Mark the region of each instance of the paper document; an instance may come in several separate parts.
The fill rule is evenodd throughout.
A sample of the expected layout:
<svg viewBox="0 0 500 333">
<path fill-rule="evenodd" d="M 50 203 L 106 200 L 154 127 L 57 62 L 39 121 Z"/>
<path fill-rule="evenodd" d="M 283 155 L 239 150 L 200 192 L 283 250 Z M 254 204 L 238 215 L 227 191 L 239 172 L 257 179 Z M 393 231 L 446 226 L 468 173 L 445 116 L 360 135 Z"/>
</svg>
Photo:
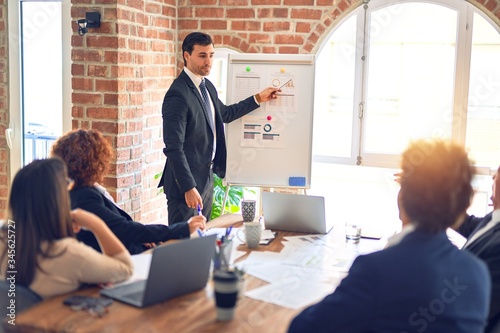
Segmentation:
<svg viewBox="0 0 500 333">
<path fill-rule="evenodd" d="M 335 285 L 323 283 L 311 283 L 311 281 L 296 279 L 288 279 L 251 290 L 245 293 L 245 296 L 258 300 L 275 304 L 284 307 L 294 309 L 298 309 L 317 302 L 334 291 L 335 287 L 340 281 Z"/>
<path fill-rule="evenodd" d="M 131 277 L 125 281 L 120 283 L 114 284 L 110 287 L 121 285 L 125 285 L 133 282 L 142 280 L 146 280 L 148 276 L 152 257 L 151 252 L 146 254 L 142 254 L 132 255 L 131 258 L 134 269 Z"/>
</svg>

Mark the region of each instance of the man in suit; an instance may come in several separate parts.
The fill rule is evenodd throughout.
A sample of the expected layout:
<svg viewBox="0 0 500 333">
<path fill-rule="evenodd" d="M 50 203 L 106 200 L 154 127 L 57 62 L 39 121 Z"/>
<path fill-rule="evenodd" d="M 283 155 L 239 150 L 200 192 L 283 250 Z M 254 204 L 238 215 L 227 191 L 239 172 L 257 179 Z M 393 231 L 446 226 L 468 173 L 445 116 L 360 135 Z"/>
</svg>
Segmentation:
<svg viewBox="0 0 500 333">
<path fill-rule="evenodd" d="M 159 186 L 163 186 L 167 199 L 169 224 L 176 223 L 197 214 L 197 209 L 201 209 L 204 216 L 209 220 L 213 199 L 213 172 L 224 179 L 226 170 L 226 149 L 223 123 L 227 123 L 239 118 L 258 108 L 261 104 L 277 97 L 278 88 L 267 88 L 257 94 L 237 103 L 227 106 L 219 100 L 215 86 L 204 77 L 210 74 L 214 52 L 213 41 L 209 35 L 199 32 L 192 32 L 185 37 L 182 46 L 184 69 L 171 85 L 164 98 L 162 109 L 164 150 L 167 160 Z"/>
<path fill-rule="evenodd" d="M 402 215 L 415 228 L 395 244 L 379 252 L 360 256 L 354 261 L 347 276 L 334 291 L 320 302 L 305 309 L 291 323 L 289 332 L 336 332 L 351 333 L 355 332 L 390 333 L 419 332 L 434 333 L 450 332 L 459 333 L 481 333 L 486 325 L 490 288 L 490 280 L 486 265 L 474 256 L 457 248 L 447 238 L 446 229 L 464 214 L 469 205 L 473 191 L 471 184 L 473 169 L 463 147 L 444 141 L 416 141 L 403 153 L 402 160 L 401 188 L 398 199 Z"/>
<path fill-rule="evenodd" d="M 494 210 L 483 218 L 479 218 L 474 216 L 468 216 L 465 221 L 458 230 L 463 236 L 468 237 L 463 249 L 475 255 L 484 261 L 487 265 L 491 276 L 492 286 L 488 323 L 485 332 L 492 332 L 496 323 L 500 323 L 500 166 L 493 176 L 492 194 L 491 199 Z"/>
</svg>

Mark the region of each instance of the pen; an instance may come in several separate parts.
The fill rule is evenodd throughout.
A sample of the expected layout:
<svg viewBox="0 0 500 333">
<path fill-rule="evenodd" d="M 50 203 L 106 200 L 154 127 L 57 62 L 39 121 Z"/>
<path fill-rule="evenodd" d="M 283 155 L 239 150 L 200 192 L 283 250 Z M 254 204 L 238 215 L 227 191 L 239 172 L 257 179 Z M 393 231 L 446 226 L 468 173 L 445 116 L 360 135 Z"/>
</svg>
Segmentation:
<svg viewBox="0 0 500 333">
<path fill-rule="evenodd" d="M 231 226 L 228 228 L 226 228 L 226 236 L 229 236 L 233 227 Z"/>
<path fill-rule="evenodd" d="M 277 89 L 280 89 L 282 88 L 291 81 L 293 80 L 291 79 L 290 79 L 287 81 L 282 85 Z"/>
<path fill-rule="evenodd" d="M 199 203 L 197 206 L 198 215 L 202 215 L 202 213 L 201 208 Z M 199 230 L 201 229 L 197 229 L 197 231 L 200 237 L 203 237 L 204 235 L 204 233 Z"/>
</svg>

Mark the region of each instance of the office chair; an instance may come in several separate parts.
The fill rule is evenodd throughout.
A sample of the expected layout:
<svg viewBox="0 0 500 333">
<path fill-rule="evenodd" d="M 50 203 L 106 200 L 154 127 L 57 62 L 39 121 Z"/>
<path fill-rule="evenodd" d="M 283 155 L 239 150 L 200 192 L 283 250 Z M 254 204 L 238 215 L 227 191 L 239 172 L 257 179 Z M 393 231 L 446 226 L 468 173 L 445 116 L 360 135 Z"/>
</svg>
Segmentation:
<svg viewBox="0 0 500 333">
<path fill-rule="evenodd" d="M 40 296 L 26 287 L 17 285 L 15 287 L 15 310 L 16 316 L 21 312 L 25 310 L 31 306 L 41 301 L 42 299 Z M 6 319 L 9 312 L 10 300 L 13 298 L 8 294 L 13 292 L 11 290 L 9 293 L 10 288 L 10 284 L 6 281 L 0 281 L 0 303 L 2 320 Z M 4 331 L 2 326 L 3 322 L 0 322 L 0 333 Z"/>
</svg>

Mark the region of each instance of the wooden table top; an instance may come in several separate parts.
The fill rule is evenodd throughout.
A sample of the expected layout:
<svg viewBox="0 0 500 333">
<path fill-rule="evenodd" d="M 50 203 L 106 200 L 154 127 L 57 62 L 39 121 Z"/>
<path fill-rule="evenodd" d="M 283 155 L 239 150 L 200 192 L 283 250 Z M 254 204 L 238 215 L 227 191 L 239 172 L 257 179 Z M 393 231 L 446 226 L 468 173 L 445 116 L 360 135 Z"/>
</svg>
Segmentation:
<svg viewBox="0 0 500 333">
<path fill-rule="evenodd" d="M 90 288 L 51 298 L 35 306 L 16 316 L 16 326 L 4 323 L 5 332 L 69 332 L 73 333 L 96 332 L 122 333 L 129 332 L 245 332 L 286 332 L 290 322 L 301 310 L 294 310 L 244 297 L 239 298 L 234 319 L 228 322 L 222 322 L 216 321 L 216 312 L 212 285 L 210 282 L 205 289 L 166 301 L 146 308 L 140 309 L 115 301 L 109 306 L 109 313 L 100 318 L 92 317 L 87 311 L 74 311 L 61 303 L 70 295 L 79 295 L 98 296 L 99 288 Z M 227 214 L 208 223 L 208 228 L 233 226 L 238 227 L 243 224 L 240 214 Z M 298 234 L 289 232 L 279 232 L 278 236 L 268 245 L 262 245 L 252 251 L 272 251 L 279 252 L 283 247 L 283 237 Z M 247 274 L 246 291 L 266 284 L 267 283 Z M 249 251 L 244 245 L 240 245 L 238 251 Z"/>
</svg>

